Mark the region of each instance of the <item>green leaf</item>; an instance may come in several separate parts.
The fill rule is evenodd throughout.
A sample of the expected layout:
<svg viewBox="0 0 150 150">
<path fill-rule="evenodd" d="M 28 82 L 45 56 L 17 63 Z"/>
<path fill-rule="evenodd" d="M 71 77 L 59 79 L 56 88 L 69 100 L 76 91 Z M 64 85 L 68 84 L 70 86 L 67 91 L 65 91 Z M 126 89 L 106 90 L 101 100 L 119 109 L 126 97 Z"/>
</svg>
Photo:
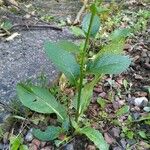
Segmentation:
<svg viewBox="0 0 150 150">
<path fill-rule="evenodd" d="M 19 149 L 20 150 L 29 150 L 28 146 L 26 145 L 21 145 Z"/>
<path fill-rule="evenodd" d="M 143 139 L 147 139 L 146 133 L 143 131 L 139 131 L 138 133 Z"/>
<path fill-rule="evenodd" d="M 45 50 L 49 58 L 55 65 L 60 71 L 64 73 L 71 83 L 76 83 L 76 80 L 79 74 L 79 68 L 80 68 L 76 61 L 75 57 L 74 56 L 74 55 L 69 52 L 65 50 L 64 51 L 64 47 L 63 45 L 61 49 L 61 45 L 60 45 L 56 43 L 46 42 L 45 45 Z"/>
<path fill-rule="evenodd" d="M 140 117 L 139 119 L 134 122 L 144 121 L 149 120 L 150 120 L 150 113 L 149 113 L 145 115 Z"/>
<path fill-rule="evenodd" d="M 91 82 L 86 84 L 82 90 L 81 94 L 81 98 L 79 112 L 80 115 L 84 113 L 85 110 L 86 112 L 86 108 L 87 109 L 89 104 L 90 104 L 91 99 L 93 95 L 93 90 L 94 86 L 97 82 L 99 78 L 99 76 L 96 76 L 94 80 Z M 77 108 L 77 96 L 76 94 L 75 101 L 75 105 L 74 103 L 76 110 Z"/>
<path fill-rule="evenodd" d="M 150 112 L 150 107 L 144 107 L 143 110 L 147 112 Z"/>
<path fill-rule="evenodd" d="M 61 134 L 62 130 L 60 127 L 50 126 L 49 125 L 45 131 L 41 131 L 40 129 L 35 129 L 34 127 L 33 131 L 33 135 L 40 140 L 45 141 L 50 141 L 55 139 Z"/>
<path fill-rule="evenodd" d="M 88 73 L 99 74 L 118 74 L 126 70 L 129 66 L 131 62 L 131 61 L 128 56 L 125 56 L 113 54 L 106 54 L 101 57 L 96 58 L 94 61 L 90 62 L 89 63 L 87 67 L 87 71 Z"/>
<path fill-rule="evenodd" d="M 123 52 L 125 41 L 124 39 L 120 39 L 122 40 L 118 40 L 112 41 L 101 49 L 95 56 L 97 58 L 103 56 L 105 54 L 122 54 Z"/>
<path fill-rule="evenodd" d="M 78 27 L 74 26 L 71 26 L 71 30 L 74 35 L 78 37 L 78 36 L 85 37 L 85 34 L 83 30 Z"/>
<path fill-rule="evenodd" d="M 117 111 L 116 114 L 117 116 L 121 116 L 129 112 L 129 109 L 130 107 L 126 105 L 124 106 Z"/>
<path fill-rule="evenodd" d="M 79 132 L 82 134 L 85 134 L 97 147 L 98 148 L 101 150 L 109 150 L 109 146 L 104 139 L 102 134 L 97 130 L 94 129 L 90 127 L 83 127 L 85 128 L 81 128 Z"/>
<path fill-rule="evenodd" d="M 73 43 L 69 41 L 63 40 L 61 40 L 57 42 L 57 45 L 61 48 L 69 52 L 74 53 L 79 53 L 80 51 L 80 47 Z"/>
<path fill-rule="evenodd" d="M 98 16 L 96 15 L 94 15 L 93 24 L 92 22 L 91 32 L 90 33 L 91 37 L 95 37 L 99 30 L 100 26 L 100 20 Z M 89 13 L 85 15 L 83 19 L 82 26 L 83 31 L 87 34 L 88 32 L 89 24 L 90 26 L 91 13 Z"/>
<path fill-rule="evenodd" d="M 97 99 L 98 104 L 102 107 L 100 108 L 105 108 L 105 107 L 107 103 L 108 102 L 104 99 L 100 97 L 100 98 Z"/>
<path fill-rule="evenodd" d="M 6 21 L 1 24 L 1 28 L 7 31 L 11 29 L 13 25 L 12 24 L 10 21 Z"/>
<path fill-rule="evenodd" d="M 10 144 L 11 150 L 18 150 L 20 146 L 23 142 L 23 138 L 22 140 L 21 136 L 14 136 L 14 135 L 10 137 Z"/>
<path fill-rule="evenodd" d="M 62 129 L 67 132 L 68 131 L 70 126 L 70 122 L 69 118 L 66 118 L 62 124 Z"/>
<path fill-rule="evenodd" d="M 126 134 L 129 139 L 133 139 L 134 135 L 134 132 L 132 131 L 127 131 L 127 134 Z"/>
<path fill-rule="evenodd" d="M 34 111 L 41 113 L 48 113 L 48 114 L 52 113 L 56 113 L 58 117 L 59 120 L 62 121 L 67 118 L 67 113 L 65 109 L 55 98 L 49 91 L 49 90 L 39 87 L 33 86 L 28 87 L 27 85 L 19 84 L 17 86 L 17 93 L 19 97 L 19 98 L 23 105 L 29 108 Z"/>
<path fill-rule="evenodd" d="M 110 39 L 111 40 L 117 40 L 117 41 L 121 39 L 125 39 L 126 37 L 130 35 L 131 31 L 131 29 L 127 28 L 123 28 L 125 29 L 117 29 L 111 34 Z"/>
</svg>

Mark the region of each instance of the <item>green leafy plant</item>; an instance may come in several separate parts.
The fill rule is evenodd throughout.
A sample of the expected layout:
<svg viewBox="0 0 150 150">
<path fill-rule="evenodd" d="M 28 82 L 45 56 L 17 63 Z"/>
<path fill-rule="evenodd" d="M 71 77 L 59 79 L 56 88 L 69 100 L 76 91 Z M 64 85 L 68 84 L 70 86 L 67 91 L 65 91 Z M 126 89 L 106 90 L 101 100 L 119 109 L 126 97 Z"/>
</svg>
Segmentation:
<svg viewBox="0 0 150 150">
<path fill-rule="evenodd" d="M 89 42 L 90 38 L 95 38 L 97 33 L 99 32 L 100 25 L 100 21 L 97 15 L 97 7 L 95 4 L 91 4 L 90 9 L 91 12 L 86 15 L 83 19 L 82 26 L 82 34 L 84 33 L 85 40 L 84 45 L 80 47 L 71 42 L 65 41 L 59 41 L 54 43 L 50 42 L 46 42 L 44 47 L 46 53 L 50 59 L 61 72 L 67 77 L 71 84 L 76 89 L 76 93 L 74 99 L 73 105 L 75 109 L 73 114 L 70 115 L 69 110 L 65 107 L 52 95 L 48 89 L 43 88 L 32 85 L 28 86 L 29 85 L 19 84 L 17 86 L 17 91 L 19 98 L 23 105 L 29 108 L 34 111 L 45 114 L 49 114 L 56 113 L 58 120 L 58 126 L 48 126 L 46 130 L 42 131 L 39 129 L 34 129 L 33 132 L 34 136 L 43 141 L 48 141 L 57 139 L 60 135 L 64 134 L 70 138 L 78 134 L 83 134 L 87 136 L 99 149 L 104 150 L 108 150 L 109 146 L 104 139 L 102 133 L 89 126 L 85 125 L 83 121 L 82 122 L 82 117 L 87 109 L 93 94 L 93 89 L 96 83 L 106 74 L 117 74 L 122 72 L 126 70 L 129 66 L 131 61 L 129 57 L 122 54 L 123 47 L 119 45 L 119 49 L 117 41 L 124 41 L 127 35 L 127 29 L 117 30 L 112 33 L 110 37 L 110 45 L 113 45 L 113 49 L 107 45 L 91 58 L 89 58 L 88 54 L 89 46 Z M 90 82 L 84 83 L 84 78 L 90 74 L 94 75 L 94 79 Z M 68 138 L 65 138 L 67 142 Z M 58 145 L 58 140 L 56 142 Z"/>
<path fill-rule="evenodd" d="M 20 135 L 16 136 L 12 135 L 9 140 L 10 140 L 10 149 L 13 150 L 29 150 L 26 144 L 25 146 L 23 143 L 23 139 Z"/>
</svg>

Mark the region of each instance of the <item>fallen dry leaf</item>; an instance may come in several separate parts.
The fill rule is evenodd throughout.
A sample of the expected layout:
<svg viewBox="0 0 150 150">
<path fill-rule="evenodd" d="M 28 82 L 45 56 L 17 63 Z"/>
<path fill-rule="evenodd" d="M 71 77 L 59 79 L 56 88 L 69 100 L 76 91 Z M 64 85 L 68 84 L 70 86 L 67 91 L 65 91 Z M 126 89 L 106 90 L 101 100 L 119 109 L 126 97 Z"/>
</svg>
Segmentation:
<svg viewBox="0 0 150 150">
<path fill-rule="evenodd" d="M 20 35 L 20 34 L 16 32 L 14 33 L 8 37 L 7 36 L 6 41 L 11 41 L 16 37 Z"/>
</svg>

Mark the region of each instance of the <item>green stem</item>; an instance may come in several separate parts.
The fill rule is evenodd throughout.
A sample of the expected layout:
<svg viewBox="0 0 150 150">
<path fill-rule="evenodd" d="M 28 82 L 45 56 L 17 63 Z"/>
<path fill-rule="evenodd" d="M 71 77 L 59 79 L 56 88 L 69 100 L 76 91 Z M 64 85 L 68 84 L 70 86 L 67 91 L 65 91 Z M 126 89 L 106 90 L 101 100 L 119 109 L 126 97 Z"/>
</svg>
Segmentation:
<svg viewBox="0 0 150 150">
<path fill-rule="evenodd" d="M 89 26 L 87 36 L 86 34 L 86 38 L 83 50 L 81 54 L 81 58 L 80 73 L 80 77 L 78 91 L 77 107 L 77 110 L 75 118 L 76 122 L 78 122 L 78 120 L 80 113 L 80 109 L 81 95 L 83 83 L 84 74 L 84 70 L 85 60 L 86 52 L 90 36 L 90 33 L 94 17 L 94 13 L 92 13 Z"/>
</svg>

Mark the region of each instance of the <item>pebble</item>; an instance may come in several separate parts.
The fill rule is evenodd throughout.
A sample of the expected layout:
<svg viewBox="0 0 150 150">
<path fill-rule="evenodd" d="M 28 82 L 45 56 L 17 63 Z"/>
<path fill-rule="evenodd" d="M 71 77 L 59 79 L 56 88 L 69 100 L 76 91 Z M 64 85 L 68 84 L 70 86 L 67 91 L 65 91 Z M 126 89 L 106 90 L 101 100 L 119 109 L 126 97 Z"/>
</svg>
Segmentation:
<svg viewBox="0 0 150 150">
<path fill-rule="evenodd" d="M 4 146 L 1 142 L 0 145 L 0 150 L 3 150 Z"/>
<path fill-rule="evenodd" d="M 125 139 L 121 139 L 120 142 L 123 148 L 126 149 L 126 145 L 127 143 Z"/>
<path fill-rule="evenodd" d="M 42 150 L 51 150 L 53 149 L 49 146 L 47 146 L 41 149 Z"/>
<path fill-rule="evenodd" d="M 37 139 L 33 139 L 32 142 L 32 144 L 36 145 L 39 149 L 41 142 Z"/>
<path fill-rule="evenodd" d="M 32 129 L 30 129 L 27 134 L 26 133 L 25 139 L 27 142 L 31 142 L 33 139 Z"/>
<path fill-rule="evenodd" d="M 137 92 L 136 91 L 134 95 L 136 96 L 145 97 L 149 94 L 146 93 L 148 92 L 138 91 Z"/>
<path fill-rule="evenodd" d="M 29 150 L 38 150 L 37 146 L 32 143 L 30 143 L 29 146 Z"/>
<path fill-rule="evenodd" d="M 119 136 L 120 138 L 120 129 L 116 127 L 112 128 L 110 132 L 111 132 L 113 136 L 118 138 Z"/>
<path fill-rule="evenodd" d="M 148 99 L 145 97 L 138 97 L 140 98 L 135 98 L 134 103 L 134 105 L 140 107 L 147 106 L 148 102 Z"/>
<path fill-rule="evenodd" d="M 144 78 L 140 75 L 135 74 L 134 77 L 135 75 L 135 79 L 142 80 Z"/>
<path fill-rule="evenodd" d="M 96 150 L 96 147 L 93 145 L 88 145 L 87 148 L 87 150 Z"/>
<path fill-rule="evenodd" d="M 140 116 L 140 114 L 136 112 L 137 113 L 133 113 L 133 117 L 136 121 Z"/>
<path fill-rule="evenodd" d="M 114 147 L 113 150 L 122 150 L 122 147 L 121 149 L 118 145 L 118 147 Z"/>
<path fill-rule="evenodd" d="M 74 150 L 74 147 L 72 143 L 66 145 L 64 150 Z"/>
<path fill-rule="evenodd" d="M 145 107 L 142 109 L 146 112 L 150 112 L 150 107 Z"/>
</svg>

